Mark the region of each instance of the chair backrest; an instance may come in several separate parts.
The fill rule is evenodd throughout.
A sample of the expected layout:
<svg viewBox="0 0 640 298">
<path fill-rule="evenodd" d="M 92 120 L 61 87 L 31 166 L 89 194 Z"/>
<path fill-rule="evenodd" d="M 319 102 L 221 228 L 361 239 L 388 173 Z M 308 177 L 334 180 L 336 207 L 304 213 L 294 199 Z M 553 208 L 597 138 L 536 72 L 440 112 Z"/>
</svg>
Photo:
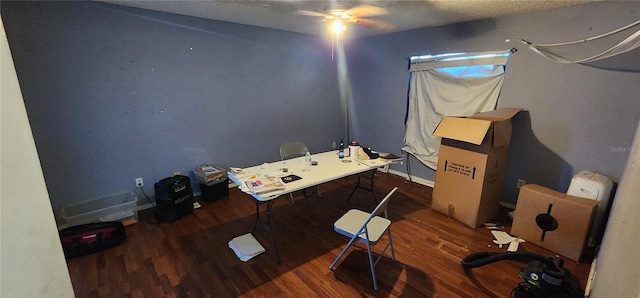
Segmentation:
<svg viewBox="0 0 640 298">
<path fill-rule="evenodd" d="M 373 217 L 377 216 L 383 213 L 385 214 L 385 218 L 387 218 L 387 206 L 393 194 L 398 188 L 399 187 L 394 187 L 382 200 L 377 206 L 370 214 L 358 231 L 354 236 L 353 238 L 359 237 L 357 236 L 361 234 L 365 233 L 367 226 Z M 368 240 L 368 236 L 367 234 L 367 238 Z"/>
<path fill-rule="evenodd" d="M 308 150 L 308 149 L 304 143 L 300 142 L 289 142 L 282 144 L 280 148 L 280 152 L 281 160 L 289 159 L 297 157 L 304 156 Z"/>
<path fill-rule="evenodd" d="M 370 216 L 367 222 L 374 216 L 377 216 L 384 212 L 385 216 L 386 218 L 387 216 L 387 206 L 391 198 L 391 197 L 398 188 L 396 185 L 388 194 L 387 194 L 373 211 L 372 211 Z"/>
</svg>

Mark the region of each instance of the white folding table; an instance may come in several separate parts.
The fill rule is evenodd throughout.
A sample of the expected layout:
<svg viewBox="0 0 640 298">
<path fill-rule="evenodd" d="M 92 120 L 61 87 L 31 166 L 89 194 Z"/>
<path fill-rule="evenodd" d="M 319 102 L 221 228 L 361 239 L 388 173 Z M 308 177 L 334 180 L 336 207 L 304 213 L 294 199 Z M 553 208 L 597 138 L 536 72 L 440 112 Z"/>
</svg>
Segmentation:
<svg viewBox="0 0 640 298">
<path fill-rule="evenodd" d="M 278 197 L 300 190 L 345 177 L 369 171 L 374 171 L 378 168 L 394 163 L 381 158 L 370 160 L 359 160 L 346 157 L 342 159 L 338 158 L 337 151 L 331 151 L 311 155 L 311 159 L 318 165 L 311 165 L 305 161 L 305 157 L 273 162 L 242 169 L 241 173 L 228 172 L 228 177 L 237 184 L 240 189 L 254 198 L 256 203 L 256 218 L 253 226 L 252 234 L 260 220 L 260 205 L 265 205 L 266 221 L 262 223 L 268 233 L 277 261 L 280 262 L 280 257 L 273 236 L 270 222 L 271 208 Z M 244 181 L 258 178 L 271 177 L 283 177 L 292 174 L 303 178 L 285 184 L 285 189 L 265 193 L 257 194 L 249 191 Z M 371 182 L 371 189 L 360 187 L 359 180 L 351 194 L 352 195 L 358 187 L 373 192 L 373 182 Z"/>
</svg>

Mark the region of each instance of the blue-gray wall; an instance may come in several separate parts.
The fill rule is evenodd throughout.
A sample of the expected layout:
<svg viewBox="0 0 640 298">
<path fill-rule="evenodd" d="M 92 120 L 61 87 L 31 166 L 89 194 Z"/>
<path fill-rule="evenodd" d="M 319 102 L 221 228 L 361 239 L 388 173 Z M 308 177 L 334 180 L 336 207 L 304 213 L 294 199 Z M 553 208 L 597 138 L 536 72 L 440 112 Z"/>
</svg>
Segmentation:
<svg viewBox="0 0 640 298">
<path fill-rule="evenodd" d="M 279 143 L 293 139 L 305 141 L 314 151 L 330 150 L 332 143 L 345 136 L 336 64 L 325 38 L 88 2 L 1 2 L 3 18 L 54 211 L 69 203 L 134 190 L 134 177 L 144 177 L 146 193 L 153 194 L 153 183 L 178 171 L 188 173 L 200 163 L 242 167 L 278 158 Z M 560 65 L 543 59 L 521 45 L 504 41 L 519 38 L 542 43 L 569 41 L 604 33 L 638 20 L 638 2 L 615 1 L 599 3 L 350 40 L 345 43 L 352 99 L 352 139 L 378 150 L 400 154 L 403 140 L 408 72 L 406 56 L 459 51 L 480 51 L 519 48 L 510 59 L 500 101 L 501 107 L 520 107 L 526 110 L 514 119 L 515 133 L 512 143 L 503 201 L 516 202 L 515 180 L 520 178 L 565 192 L 572 175 L 586 168 L 620 180 L 640 112 L 639 73 L 619 72 L 578 65 Z M 434 172 L 411 159 L 412 173 L 427 180 L 434 180 Z M 404 164 L 392 168 L 404 172 Z M 637 56 L 627 63 L 638 63 Z"/>
<path fill-rule="evenodd" d="M 514 204 L 517 198 L 516 181 L 521 179 L 565 192 L 573 175 L 585 169 L 601 173 L 618 182 L 630 152 L 633 135 L 640 116 L 640 73 L 607 70 L 581 65 L 565 65 L 548 61 L 527 49 L 522 43 L 504 42 L 520 38 L 539 43 L 553 43 L 577 40 L 605 33 L 632 23 L 640 19 L 640 3 L 632 1 L 612 1 L 571 7 L 432 28 L 414 30 L 350 41 L 347 51 L 351 63 L 349 68 L 353 91 L 353 108 L 357 114 L 353 130 L 354 138 L 375 148 L 400 154 L 403 143 L 408 75 L 406 57 L 414 55 L 471 51 L 505 50 L 514 47 L 519 50 L 510 56 L 498 107 L 519 107 L 525 110 L 514 117 L 514 129 L 502 201 Z M 412 174 L 430 181 L 435 181 L 435 172 L 411 157 L 410 162 Z M 640 50 L 633 55 L 626 55 L 626 65 L 634 65 L 636 70 L 640 69 Z M 394 165 L 393 169 L 405 172 L 405 165 Z"/>
<path fill-rule="evenodd" d="M 153 183 L 178 171 L 193 177 L 192 170 L 200 164 L 209 163 L 225 167 L 234 166 L 242 167 L 279 159 L 279 146 L 283 141 L 302 140 L 314 151 L 331 150 L 332 143 L 344 137 L 344 122 L 336 79 L 337 69 L 331 55 L 331 47 L 318 37 L 114 6 L 92 2 L 2 2 L 2 14 L 53 208 L 60 220 L 59 209 L 66 204 L 135 190 L 135 177 L 144 177 L 146 194 L 153 195 Z M 192 179 L 195 193 L 200 191 L 197 183 Z M 147 203 L 140 191 L 141 204 Z"/>
</svg>

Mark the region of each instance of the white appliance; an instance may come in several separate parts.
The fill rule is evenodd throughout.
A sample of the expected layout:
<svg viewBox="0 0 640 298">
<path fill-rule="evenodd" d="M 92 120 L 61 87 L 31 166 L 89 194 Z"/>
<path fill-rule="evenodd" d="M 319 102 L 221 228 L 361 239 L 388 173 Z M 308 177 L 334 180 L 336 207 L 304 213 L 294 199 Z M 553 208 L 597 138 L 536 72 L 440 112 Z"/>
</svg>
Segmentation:
<svg viewBox="0 0 640 298">
<path fill-rule="evenodd" d="M 597 200 L 599 204 L 592 224 L 590 236 L 588 242 L 588 247 L 593 247 L 598 244 L 606 223 L 604 222 L 613 186 L 613 181 L 606 176 L 586 170 L 582 170 L 572 178 L 567 194 L 569 195 Z"/>
</svg>

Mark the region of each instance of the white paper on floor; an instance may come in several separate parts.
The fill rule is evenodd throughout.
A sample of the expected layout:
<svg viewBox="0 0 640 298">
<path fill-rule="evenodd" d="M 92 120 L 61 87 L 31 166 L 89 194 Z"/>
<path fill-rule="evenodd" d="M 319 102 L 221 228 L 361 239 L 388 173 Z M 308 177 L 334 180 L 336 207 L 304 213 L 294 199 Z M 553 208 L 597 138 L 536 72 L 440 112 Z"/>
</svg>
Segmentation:
<svg viewBox="0 0 640 298">
<path fill-rule="evenodd" d="M 518 250 L 518 247 L 520 243 L 525 242 L 525 240 L 518 238 L 512 236 L 505 232 L 501 231 L 491 231 L 491 232 L 497 240 L 492 241 L 500 246 L 502 249 L 502 245 L 509 244 L 507 251 L 514 252 Z"/>
<path fill-rule="evenodd" d="M 244 262 L 266 251 L 263 246 L 255 239 L 251 233 L 248 233 L 241 236 L 235 237 L 228 243 L 230 248 L 234 251 L 238 258 Z"/>
</svg>

